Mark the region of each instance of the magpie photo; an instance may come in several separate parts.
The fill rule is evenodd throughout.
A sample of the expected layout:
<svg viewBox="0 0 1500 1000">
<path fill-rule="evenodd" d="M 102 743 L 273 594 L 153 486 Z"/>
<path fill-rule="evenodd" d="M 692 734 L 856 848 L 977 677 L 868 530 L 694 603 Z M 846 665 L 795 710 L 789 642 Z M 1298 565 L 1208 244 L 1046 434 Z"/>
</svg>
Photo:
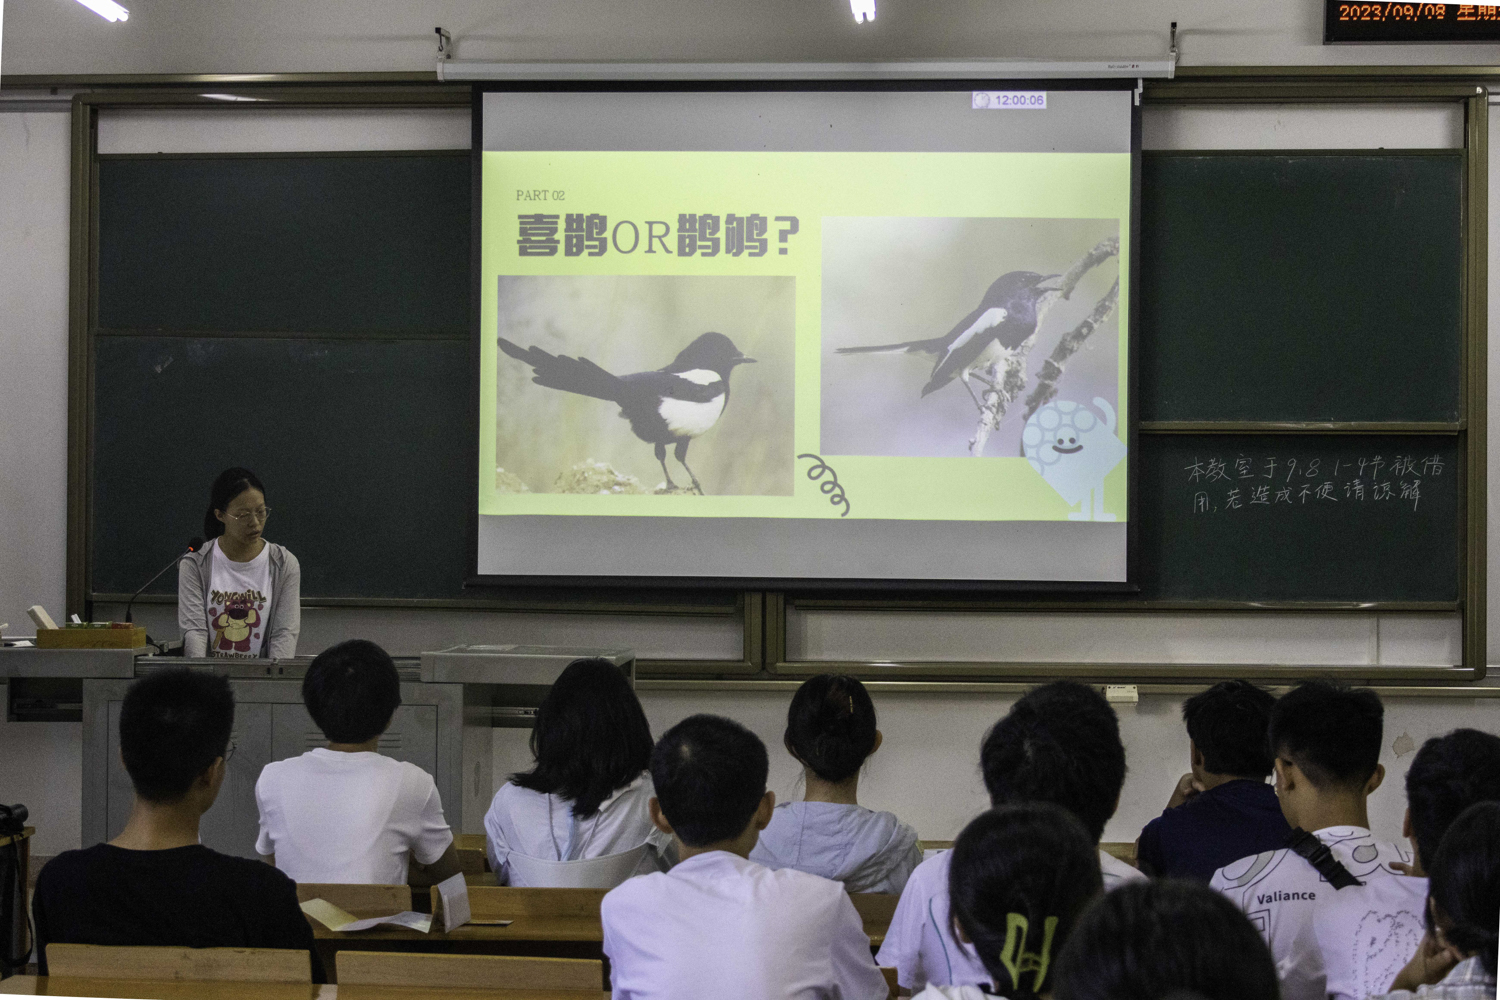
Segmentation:
<svg viewBox="0 0 1500 1000">
<path fill-rule="evenodd" d="M 704 494 L 699 481 L 685 461 L 690 442 L 713 428 L 723 413 L 729 397 L 729 380 L 734 367 L 757 360 L 744 355 L 727 336 L 716 332 L 703 333 L 680 351 L 671 363 L 657 370 L 615 375 L 585 358 L 553 355 L 534 346 L 525 349 L 500 336 L 498 344 L 504 353 L 532 367 L 535 384 L 617 404 L 637 438 L 654 446 L 655 456 L 662 467 L 668 489 L 676 489 L 666 462 L 667 446 L 672 445 L 675 458 L 687 473 L 695 492 Z"/>
<path fill-rule="evenodd" d="M 1039 304 L 1058 289 L 1045 283 L 1060 277 L 1028 271 L 1011 271 L 992 282 L 977 306 L 940 337 L 881 345 L 837 348 L 837 354 L 904 353 L 937 355 L 930 377 L 920 393 L 924 397 L 958 378 L 964 385 L 977 407 L 981 405 L 969 383 L 972 377 L 993 388 L 993 384 L 979 372 L 990 365 L 1005 360 L 1033 335 L 1036 329 Z"/>
</svg>

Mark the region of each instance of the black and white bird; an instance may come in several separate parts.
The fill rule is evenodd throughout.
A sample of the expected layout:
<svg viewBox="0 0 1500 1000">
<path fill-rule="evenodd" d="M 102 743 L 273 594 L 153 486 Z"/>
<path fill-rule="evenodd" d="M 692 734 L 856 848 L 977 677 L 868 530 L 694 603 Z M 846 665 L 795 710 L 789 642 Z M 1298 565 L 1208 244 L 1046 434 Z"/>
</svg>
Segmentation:
<svg viewBox="0 0 1500 1000">
<path fill-rule="evenodd" d="M 1003 362 L 1034 334 L 1038 319 L 1038 308 L 1042 301 L 1058 289 L 1044 284 L 1060 275 L 1044 275 L 1029 271 L 1012 271 L 1001 276 L 991 284 L 978 305 L 941 337 L 882 345 L 838 348 L 838 354 L 889 353 L 925 353 L 939 356 L 921 395 L 925 396 L 959 378 L 979 406 L 969 383 L 971 377 L 990 384 L 978 371 L 998 362 Z"/>
<path fill-rule="evenodd" d="M 669 365 L 657 370 L 616 376 L 583 357 L 554 356 L 534 346 L 525 349 L 500 337 L 497 342 L 504 353 L 533 367 L 535 384 L 616 403 L 637 437 L 653 445 L 670 489 L 676 489 L 666 464 L 666 447 L 673 444 L 675 457 L 687 472 L 694 490 L 702 494 L 702 486 L 685 461 L 690 442 L 713 428 L 725 409 L 729 395 L 729 376 L 736 366 L 757 360 L 744 355 L 725 334 L 709 331 L 694 339 Z"/>
</svg>

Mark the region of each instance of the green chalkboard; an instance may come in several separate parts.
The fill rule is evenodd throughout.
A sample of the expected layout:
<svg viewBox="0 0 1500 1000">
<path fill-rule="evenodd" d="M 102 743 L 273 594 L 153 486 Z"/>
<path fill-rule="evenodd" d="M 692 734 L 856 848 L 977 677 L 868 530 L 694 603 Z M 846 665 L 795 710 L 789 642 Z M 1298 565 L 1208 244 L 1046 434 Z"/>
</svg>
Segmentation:
<svg viewBox="0 0 1500 1000">
<path fill-rule="evenodd" d="M 1458 601 L 1460 460 L 1455 436 L 1217 435 L 1141 435 L 1137 458 L 1142 501 L 1138 549 L 1145 597 L 1175 600 Z"/>
<path fill-rule="evenodd" d="M 465 526 L 470 452 L 466 410 L 472 368 L 466 341 L 131 337 L 100 337 L 96 358 L 96 409 L 109 418 L 96 424 L 94 475 L 94 591 L 102 593 L 131 593 L 192 536 L 201 533 L 209 486 L 220 470 L 236 463 L 254 469 L 267 487 L 268 539 L 287 545 L 300 558 L 305 596 L 438 598 L 460 596 L 468 559 Z M 169 573 L 157 591 L 172 591 L 176 580 Z"/>
<path fill-rule="evenodd" d="M 301 557 L 306 598 L 459 598 L 470 560 L 474 434 L 470 247 L 472 183 L 467 153 L 413 154 L 101 158 L 98 166 L 96 307 L 93 334 L 90 593 L 129 593 L 198 531 L 211 477 L 228 464 L 248 464 L 264 478 L 274 513 L 267 532 Z M 1459 421 L 1462 377 L 1462 158 L 1457 154 L 1145 154 L 1143 163 L 1134 414 L 1146 421 Z M 1132 564 L 1144 599 L 1228 601 L 1458 601 L 1461 436 L 1138 435 Z M 676 602 L 722 599 L 699 590 L 670 596 Z M 563 601 L 571 591 L 533 595 Z"/>
<path fill-rule="evenodd" d="M 1139 417 L 1146 421 L 1458 421 L 1461 402 L 1463 231 L 1463 158 L 1460 152 L 1329 154 L 1147 154 L 1143 155 L 1139 335 L 1135 340 L 1139 370 Z"/>
<path fill-rule="evenodd" d="M 104 157 L 99 164 L 98 325 L 107 330 L 369 335 L 382 334 L 469 336 L 470 159 L 463 153 L 288 156 Z"/>
</svg>

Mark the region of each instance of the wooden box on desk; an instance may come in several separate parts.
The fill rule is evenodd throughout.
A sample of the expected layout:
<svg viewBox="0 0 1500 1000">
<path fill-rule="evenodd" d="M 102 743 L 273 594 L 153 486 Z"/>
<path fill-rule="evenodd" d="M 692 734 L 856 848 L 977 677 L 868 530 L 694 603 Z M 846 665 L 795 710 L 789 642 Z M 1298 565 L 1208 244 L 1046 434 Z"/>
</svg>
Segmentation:
<svg viewBox="0 0 1500 1000">
<path fill-rule="evenodd" d="M 125 649 L 142 648 L 146 646 L 146 630 L 142 627 L 126 628 L 75 628 L 37 629 L 36 646 L 43 649 Z"/>
</svg>

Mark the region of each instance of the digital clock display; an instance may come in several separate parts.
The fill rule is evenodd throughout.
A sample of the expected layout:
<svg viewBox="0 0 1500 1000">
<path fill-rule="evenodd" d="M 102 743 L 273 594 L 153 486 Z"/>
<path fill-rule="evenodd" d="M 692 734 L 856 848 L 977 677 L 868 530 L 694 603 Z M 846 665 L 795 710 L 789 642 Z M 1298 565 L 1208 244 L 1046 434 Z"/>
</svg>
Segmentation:
<svg viewBox="0 0 1500 1000">
<path fill-rule="evenodd" d="M 1500 42 L 1500 5 L 1441 3 L 1375 2 L 1351 2 L 1347 0 L 1325 0 L 1325 44 L 1360 42 Z"/>
</svg>

